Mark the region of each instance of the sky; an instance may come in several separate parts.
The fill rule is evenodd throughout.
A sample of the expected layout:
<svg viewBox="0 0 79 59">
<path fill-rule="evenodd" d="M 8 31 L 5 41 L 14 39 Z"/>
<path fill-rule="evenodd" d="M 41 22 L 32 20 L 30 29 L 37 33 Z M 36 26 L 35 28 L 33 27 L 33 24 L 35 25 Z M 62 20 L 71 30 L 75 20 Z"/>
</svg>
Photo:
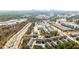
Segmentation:
<svg viewBox="0 0 79 59">
<path fill-rule="evenodd" d="M 39 10 L 53 10 L 51 9 L 56 10 L 67 10 L 71 11 L 69 10 L 75 11 L 79 11 L 79 0 L 0 0 L 0 10 L 30 10 L 34 9 Z"/>
</svg>

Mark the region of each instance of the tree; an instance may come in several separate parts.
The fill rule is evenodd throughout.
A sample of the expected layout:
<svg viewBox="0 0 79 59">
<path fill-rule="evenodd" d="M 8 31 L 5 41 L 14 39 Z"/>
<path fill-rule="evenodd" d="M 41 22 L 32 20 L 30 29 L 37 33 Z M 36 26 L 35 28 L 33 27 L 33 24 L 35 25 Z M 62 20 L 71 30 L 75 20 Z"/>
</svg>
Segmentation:
<svg viewBox="0 0 79 59">
<path fill-rule="evenodd" d="M 63 44 L 59 44 L 54 47 L 57 49 L 74 49 L 79 48 L 79 44 L 76 43 L 72 41 L 70 42 L 64 42 Z"/>
</svg>

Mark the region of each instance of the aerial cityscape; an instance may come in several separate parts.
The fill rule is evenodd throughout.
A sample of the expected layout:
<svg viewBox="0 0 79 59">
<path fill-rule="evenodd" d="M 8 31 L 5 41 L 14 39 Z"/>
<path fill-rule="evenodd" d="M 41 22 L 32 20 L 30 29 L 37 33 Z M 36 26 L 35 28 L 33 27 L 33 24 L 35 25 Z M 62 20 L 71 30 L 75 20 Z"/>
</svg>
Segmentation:
<svg viewBox="0 0 79 59">
<path fill-rule="evenodd" d="M 27 11 L 0 11 L 0 48 L 3 49 L 79 49 L 79 11 L 68 11 L 52 10 L 48 11 L 48 10 L 31 10 Z"/>
<path fill-rule="evenodd" d="M 0 58 L 3 59 L 27 59 L 25 58 L 32 59 L 61 59 L 75 59 L 79 58 L 79 26 L 79 0 L 0 0 Z"/>
</svg>

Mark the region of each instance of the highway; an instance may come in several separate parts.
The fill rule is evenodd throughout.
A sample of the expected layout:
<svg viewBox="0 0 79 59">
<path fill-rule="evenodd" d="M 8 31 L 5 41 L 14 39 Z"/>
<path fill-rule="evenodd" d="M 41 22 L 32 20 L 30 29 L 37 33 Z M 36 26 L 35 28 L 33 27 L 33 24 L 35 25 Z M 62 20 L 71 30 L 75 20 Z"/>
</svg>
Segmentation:
<svg viewBox="0 0 79 59">
<path fill-rule="evenodd" d="M 3 48 L 4 49 L 18 49 L 20 44 L 22 40 L 23 35 L 27 32 L 29 27 L 30 27 L 32 23 L 29 23 L 27 24 L 17 33 L 7 42 Z"/>
</svg>

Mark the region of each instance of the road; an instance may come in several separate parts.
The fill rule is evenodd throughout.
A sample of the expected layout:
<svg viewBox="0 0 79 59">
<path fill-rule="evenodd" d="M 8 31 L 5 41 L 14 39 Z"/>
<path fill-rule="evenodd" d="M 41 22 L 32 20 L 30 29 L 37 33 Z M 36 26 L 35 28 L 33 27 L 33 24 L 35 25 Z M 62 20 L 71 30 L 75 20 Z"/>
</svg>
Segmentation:
<svg viewBox="0 0 79 59">
<path fill-rule="evenodd" d="M 20 44 L 22 40 L 23 35 L 27 32 L 28 28 L 30 27 L 32 23 L 29 23 L 27 24 L 17 33 L 7 42 L 3 48 L 4 49 L 18 49 Z"/>
<path fill-rule="evenodd" d="M 66 37 L 73 41 L 79 44 L 79 41 L 78 41 L 74 39 L 68 35 L 64 33 L 62 33 L 66 36 L 68 36 Z"/>
<path fill-rule="evenodd" d="M 60 34 L 64 35 L 65 36 L 69 39 L 77 43 L 78 45 L 79 43 L 79 41 L 76 40 L 71 37 L 67 34 L 62 31 L 56 27 L 55 23 L 54 22 L 54 26 L 51 22 L 49 22 L 50 26 L 52 24 L 52 26 L 56 28 Z M 50 23 L 51 23 L 51 24 L 50 25 Z"/>
<path fill-rule="evenodd" d="M 57 28 L 55 24 L 51 24 L 49 23 L 52 28 L 55 30 L 57 30 L 60 35 L 63 36 L 62 31 Z M 53 26 L 51 26 L 51 25 L 52 25 Z"/>
</svg>

